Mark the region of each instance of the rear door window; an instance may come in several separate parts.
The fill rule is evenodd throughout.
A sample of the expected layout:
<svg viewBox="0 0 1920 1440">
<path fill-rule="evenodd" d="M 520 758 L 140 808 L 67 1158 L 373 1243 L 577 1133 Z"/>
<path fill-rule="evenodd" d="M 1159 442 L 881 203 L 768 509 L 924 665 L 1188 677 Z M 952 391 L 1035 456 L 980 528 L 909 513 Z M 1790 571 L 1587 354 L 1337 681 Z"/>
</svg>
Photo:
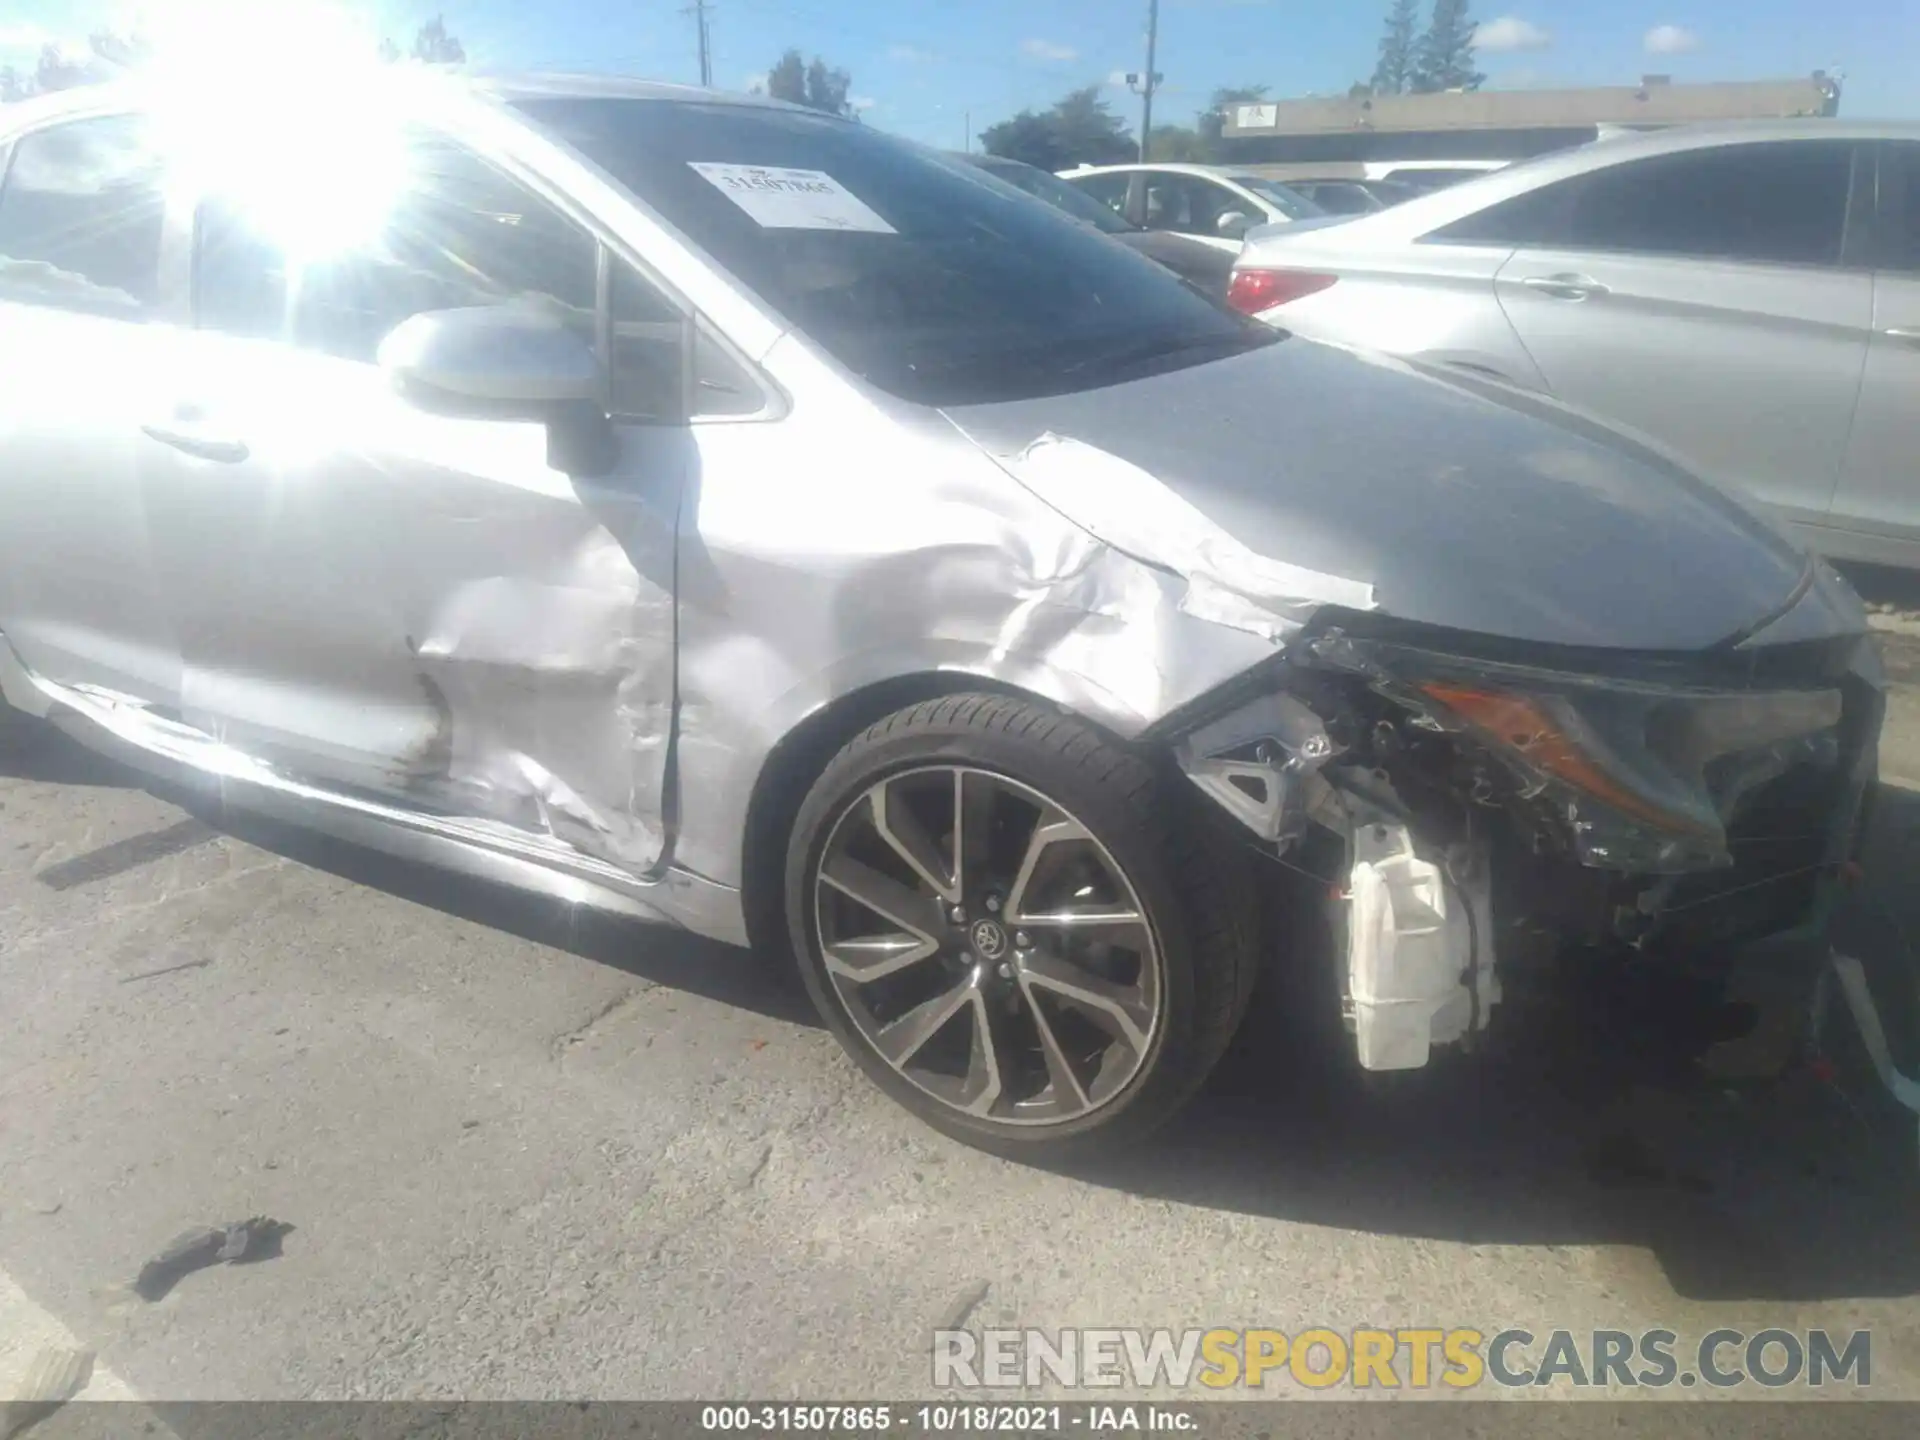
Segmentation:
<svg viewBox="0 0 1920 1440">
<path fill-rule="evenodd" d="M 1638 160 L 1543 186 L 1471 214 L 1424 237 L 1428 241 L 1641 254 L 1765 264 L 1840 265 L 1852 184 L 1854 146 L 1841 140 L 1737 145 Z"/>
<path fill-rule="evenodd" d="M 1841 259 L 1852 179 L 1854 147 L 1843 141 L 1737 145 L 1625 163 L 1580 180 L 1567 216 L 1566 242 L 1571 248 L 1777 264 L 1835 266 Z"/>
<path fill-rule="evenodd" d="M 1567 219 L 1578 181 L 1562 181 L 1536 189 L 1476 211 L 1423 237 L 1428 242 L 1520 248 L 1549 248 L 1564 245 Z"/>
<path fill-rule="evenodd" d="M 0 189 L 0 299 L 131 319 L 143 319 L 156 300 L 165 209 L 162 166 L 143 119 L 121 114 L 53 125 L 17 140 Z"/>
</svg>

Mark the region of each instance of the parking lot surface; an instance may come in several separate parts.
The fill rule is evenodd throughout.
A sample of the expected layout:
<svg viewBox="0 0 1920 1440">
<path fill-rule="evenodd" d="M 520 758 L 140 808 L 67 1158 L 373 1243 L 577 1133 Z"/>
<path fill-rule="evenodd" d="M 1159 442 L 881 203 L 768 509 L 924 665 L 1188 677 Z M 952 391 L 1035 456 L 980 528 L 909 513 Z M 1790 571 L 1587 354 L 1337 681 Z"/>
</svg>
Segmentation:
<svg viewBox="0 0 1920 1440">
<path fill-rule="evenodd" d="M 1192 1115 L 1148 1150 L 1099 1170 L 1054 1174 L 970 1153 L 920 1126 L 860 1079 L 776 963 L 663 931 L 546 905 L 178 801 L 50 734 L 4 755 L 0 786 L 0 1380 L 49 1344 L 95 1351 L 94 1394 L 158 1399 L 911 1396 L 930 1392 L 929 1332 L 945 1324 L 1640 1329 L 1872 1329 L 1875 1395 L 1920 1397 L 1920 1257 L 1913 1130 L 1865 1087 L 1848 1092 L 1805 1072 L 1704 1084 L 1661 1073 L 1657 1028 L 1623 1015 L 1566 1044 L 1545 1035 L 1391 1097 L 1324 1088 L 1285 1054 L 1270 994 Z M 1920 861 L 1920 627 L 1891 616 L 1887 641 L 1896 687 L 1867 892 L 1849 911 L 1842 935 L 1911 1006 L 1916 902 L 1897 893 Z M 142 1265 L 183 1230 L 257 1216 L 291 1226 L 270 1258 L 191 1273 L 157 1302 L 131 1290 Z"/>
</svg>

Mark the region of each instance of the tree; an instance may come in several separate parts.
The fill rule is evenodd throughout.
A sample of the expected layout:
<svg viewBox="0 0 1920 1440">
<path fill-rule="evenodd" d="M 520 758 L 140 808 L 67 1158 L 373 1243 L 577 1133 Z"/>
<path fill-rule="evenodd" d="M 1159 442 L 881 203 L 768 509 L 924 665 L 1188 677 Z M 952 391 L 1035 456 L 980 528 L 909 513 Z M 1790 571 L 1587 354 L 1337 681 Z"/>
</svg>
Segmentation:
<svg viewBox="0 0 1920 1440">
<path fill-rule="evenodd" d="M 462 42 L 449 32 L 441 15 L 420 26 L 404 56 L 418 63 L 452 65 L 465 64 L 467 57 Z M 392 40 L 382 40 L 379 49 L 380 58 L 390 63 L 400 61 L 404 54 Z"/>
<path fill-rule="evenodd" d="M 1223 158 L 1223 135 L 1227 112 L 1232 107 L 1240 104 L 1257 103 L 1266 100 L 1268 92 L 1266 86 L 1245 86 L 1217 88 L 1210 97 L 1208 108 L 1197 115 L 1195 127 L 1211 158 L 1216 159 Z"/>
<path fill-rule="evenodd" d="M 788 49 L 768 72 L 764 86 L 765 93 L 775 98 L 796 104 L 806 104 L 806 70 L 804 58 L 798 49 Z"/>
<path fill-rule="evenodd" d="M 1124 125 L 1101 97 L 1099 86 L 1089 86 L 1070 93 L 1057 102 L 1052 111 L 1060 130 L 1062 142 L 1073 163 L 1103 164 L 1123 162 L 1134 154 L 1134 145 Z"/>
<path fill-rule="evenodd" d="M 1370 89 L 1376 94 L 1393 95 L 1406 93 L 1413 85 L 1417 60 L 1415 31 L 1418 14 L 1418 0 L 1393 0 L 1379 46 L 1378 61 Z"/>
<path fill-rule="evenodd" d="M 1051 172 L 1066 168 L 1073 162 L 1065 159 L 1058 131 L 1050 113 L 1026 109 L 1005 120 L 984 129 L 979 138 L 985 153 L 1023 162 Z"/>
<path fill-rule="evenodd" d="M 1216 148 L 1197 129 L 1176 125 L 1162 125 L 1153 127 L 1149 143 L 1149 159 L 1167 163 L 1212 163 L 1217 157 Z"/>
<path fill-rule="evenodd" d="M 1133 157 L 1133 145 L 1123 125 L 1100 96 L 1098 85 L 1071 92 L 1045 112 L 1026 110 L 981 132 L 981 143 L 988 153 L 1019 160 L 1053 172 L 1081 163 L 1099 164 L 1123 162 Z"/>
<path fill-rule="evenodd" d="M 98 56 L 90 52 L 84 56 L 70 56 L 56 45 L 48 43 L 41 51 L 30 85 L 30 93 L 43 94 L 97 82 L 106 78 L 105 67 Z"/>
<path fill-rule="evenodd" d="M 843 116 L 850 113 L 848 99 L 851 83 L 850 73 L 843 69 L 829 67 L 817 55 L 808 66 L 806 77 L 806 91 L 804 103 L 810 107 L 832 115 Z"/>
<path fill-rule="evenodd" d="M 852 82 L 848 70 L 830 67 L 818 56 L 808 63 L 799 50 L 788 48 L 769 72 L 763 87 L 756 87 L 772 97 L 838 116 L 851 114 L 848 98 Z"/>
<path fill-rule="evenodd" d="M 1474 68 L 1476 25 L 1469 17 L 1469 0 L 1435 0 L 1430 24 L 1418 47 L 1413 87 L 1418 94 L 1453 90 L 1477 90 L 1487 77 Z"/>
<path fill-rule="evenodd" d="M 107 80 L 151 55 L 150 43 L 139 32 L 123 35 L 101 30 L 89 35 L 85 54 L 71 54 L 54 44 L 43 46 L 31 75 L 24 75 L 11 65 L 0 69 L 0 101 L 12 101 Z"/>
<path fill-rule="evenodd" d="M 465 64 L 467 57 L 462 43 L 447 30 L 442 16 L 437 14 L 432 20 L 422 25 L 416 33 L 411 50 L 411 57 L 418 62 L 429 64 Z"/>
</svg>

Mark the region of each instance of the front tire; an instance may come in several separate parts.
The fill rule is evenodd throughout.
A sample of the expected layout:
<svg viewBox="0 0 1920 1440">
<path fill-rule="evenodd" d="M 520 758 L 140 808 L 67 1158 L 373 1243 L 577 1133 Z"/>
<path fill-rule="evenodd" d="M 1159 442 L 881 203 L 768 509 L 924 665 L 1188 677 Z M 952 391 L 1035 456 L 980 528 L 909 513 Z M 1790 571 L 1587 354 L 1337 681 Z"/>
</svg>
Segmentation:
<svg viewBox="0 0 1920 1440">
<path fill-rule="evenodd" d="M 980 1148 L 1031 1159 L 1065 1159 L 1139 1140 L 1173 1114 L 1213 1070 L 1245 1012 L 1258 965 L 1257 929 L 1243 857 L 1207 821 L 1190 789 L 1078 720 L 1024 701 L 977 693 L 926 702 L 884 718 L 841 749 L 806 796 L 791 834 L 785 887 L 789 928 L 807 988 L 829 1027 L 880 1088 L 937 1129 Z"/>
</svg>

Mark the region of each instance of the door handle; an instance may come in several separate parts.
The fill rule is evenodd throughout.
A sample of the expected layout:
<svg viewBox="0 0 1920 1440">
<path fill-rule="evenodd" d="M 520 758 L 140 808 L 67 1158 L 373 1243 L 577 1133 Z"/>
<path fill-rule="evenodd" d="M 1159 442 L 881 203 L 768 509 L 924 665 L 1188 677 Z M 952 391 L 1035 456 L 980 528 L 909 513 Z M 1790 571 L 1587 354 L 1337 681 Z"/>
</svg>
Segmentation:
<svg viewBox="0 0 1920 1440">
<path fill-rule="evenodd" d="M 149 437 L 182 452 L 205 460 L 230 464 L 245 461 L 250 455 L 249 447 L 241 441 L 209 435 L 186 424 L 142 424 L 142 432 Z"/>
<path fill-rule="evenodd" d="M 1884 337 L 1913 345 L 1920 345 L 1920 326 L 1890 327 L 1883 331 Z"/>
<path fill-rule="evenodd" d="M 1528 288 L 1553 298 L 1574 301 L 1580 301 L 1609 294 L 1609 287 L 1582 274 L 1563 273 L 1545 276 L 1531 276 L 1523 278 L 1520 283 Z"/>
</svg>

